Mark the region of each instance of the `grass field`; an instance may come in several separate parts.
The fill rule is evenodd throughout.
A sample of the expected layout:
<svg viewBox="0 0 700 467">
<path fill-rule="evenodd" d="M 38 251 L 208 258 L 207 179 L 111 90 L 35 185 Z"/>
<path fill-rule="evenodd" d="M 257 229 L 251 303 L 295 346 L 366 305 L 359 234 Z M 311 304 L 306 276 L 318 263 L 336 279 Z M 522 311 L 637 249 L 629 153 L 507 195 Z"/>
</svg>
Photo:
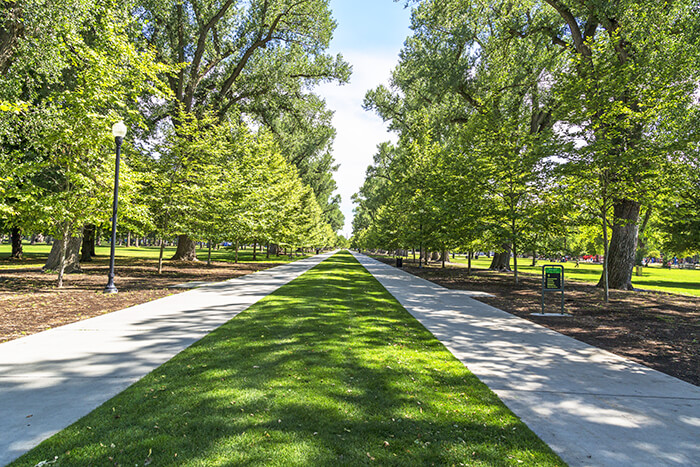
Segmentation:
<svg viewBox="0 0 700 467">
<path fill-rule="evenodd" d="M 643 267 L 643 276 L 633 275 L 632 280 L 634 286 L 641 289 L 661 291 L 672 293 L 700 296 L 700 270 L 674 269 L 663 269 L 657 266 Z M 547 264 L 561 264 L 565 269 L 565 280 L 577 280 L 592 283 L 597 283 L 602 273 L 602 265 L 581 262 L 577 269 L 574 262 L 561 263 L 544 261 L 539 261 L 535 267 L 531 267 L 531 259 L 519 258 L 518 263 L 520 273 L 525 273 L 541 275 L 542 265 Z M 472 268 L 488 269 L 492 259 L 483 256 L 476 260 L 472 260 Z M 465 255 L 456 256 L 454 263 L 467 265 Z"/>
<path fill-rule="evenodd" d="M 23 245 L 23 255 L 25 260 L 18 262 L 1 261 L 9 258 L 11 251 L 11 245 L 7 244 L 0 245 L 0 269 L 25 268 L 29 266 L 39 266 L 43 265 L 51 249 L 50 245 L 43 244 L 29 245 L 28 243 Z M 127 257 L 157 260 L 159 253 L 159 247 L 123 247 L 117 246 L 114 257 Z M 212 250 L 212 261 L 235 262 L 235 250 L 227 248 L 222 248 L 218 250 Z M 307 256 L 292 257 L 271 255 L 269 259 L 265 257 L 265 252 L 258 251 L 256 262 L 285 263 Z M 253 249 L 239 249 L 239 262 L 253 262 Z M 110 252 L 109 246 L 96 247 L 96 255 L 109 258 Z M 200 261 L 207 261 L 208 249 L 197 249 L 197 256 Z M 170 259 L 175 253 L 177 247 L 166 247 L 164 253 L 164 259 Z"/>
<path fill-rule="evenodd" d="M 38 446 L 11 465 L 31 466 L 58 457 L 54 466 L 79 465 L 287 465 L 564 465 L 560 459 L 404 309 L 348 253 L 339 253 L 230 321 L 82 419 Z"/>
</svg>

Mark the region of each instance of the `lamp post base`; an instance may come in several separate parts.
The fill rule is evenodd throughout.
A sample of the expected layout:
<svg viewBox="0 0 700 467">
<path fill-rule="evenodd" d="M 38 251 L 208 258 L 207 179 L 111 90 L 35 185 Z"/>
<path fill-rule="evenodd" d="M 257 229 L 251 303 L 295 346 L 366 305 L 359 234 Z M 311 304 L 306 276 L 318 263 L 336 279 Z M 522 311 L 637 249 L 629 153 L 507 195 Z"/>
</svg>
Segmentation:
<svg viewBox="0 0 700 467">
<path fill-rule="evenodd" d="M 107 285 L 103 291 L 104 294 L 113 294 L 118 293 L 118 291 L 116 287 L 112 284 L 113 285 Z"/>
</svg>

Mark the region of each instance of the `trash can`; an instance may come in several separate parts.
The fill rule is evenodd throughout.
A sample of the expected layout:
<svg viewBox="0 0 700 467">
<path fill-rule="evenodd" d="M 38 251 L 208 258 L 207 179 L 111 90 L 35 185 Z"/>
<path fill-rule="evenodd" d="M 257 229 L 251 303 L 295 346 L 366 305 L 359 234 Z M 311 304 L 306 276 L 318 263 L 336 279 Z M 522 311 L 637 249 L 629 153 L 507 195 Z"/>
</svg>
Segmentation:
<svg viewBox="0 0 700 467">
<path fill-rule="evenodd" d="M 396 259 L 396 267 L 398 268 L 402 268 L 403 266 L 403 258 L 399 257 L 397 258 Z"/>
</svg>

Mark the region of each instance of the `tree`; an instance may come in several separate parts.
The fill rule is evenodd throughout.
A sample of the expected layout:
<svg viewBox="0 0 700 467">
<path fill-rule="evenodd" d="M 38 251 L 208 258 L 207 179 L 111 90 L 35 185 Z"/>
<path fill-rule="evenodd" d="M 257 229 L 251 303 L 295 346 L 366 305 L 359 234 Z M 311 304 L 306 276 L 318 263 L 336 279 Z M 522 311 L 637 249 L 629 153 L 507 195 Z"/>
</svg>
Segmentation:
<svg viewBox="0 0 700 467">
<path fill-rule="evenodd" d="M 44 45 L 56 44 L 57 48 L 37 51 L 31 46 L 51 33 L 38 31 L 36 37 L 28 35 L 20 37 L 9 70 L 2 83 L 3 95 L 12 98 L 12 88 L 32 64 L 41 63 L 48 72 L 35 74 L 22 93 L 15 93 L 14 97 L 26 97 L 29 101 L 18 109 L 5 110 L 0 116 L 4 119 L 20 118 L 25 124 L 19 130 L 6 135 L 0 146 L 14 166 L 18 191 L 13 196 L 11 209 L 15 216 L 27 215 L 29 203 L 16 202 L 29 199 L 39 200 L 35 214 L 47 227 L 47 231 L 56 237 L 55 249 L 45 267 L 58 270 L 58 287 L 62 286 L 64 271 L 78 265 L 79 236 L 85 223 L 96 221 L 107 208 L 113 170 L 113 143 L 108 131 L 115 119 L 121 117 L 137 123 L 139 116 L 134 103 L 144 94 L 162 96 L 156 74 L 166 70 L 156 63 L 150 51 L 138 49 L 129 37 L 131 18 L 126 9 L 114 5 L 108 1 L 98 1 L 76 11 L 76 15 L 68 22 L 55 25 L 62 33 L 59 41 L 40 42 Z M 33 31 L 40 22 L 29 22 Z M 56 11 L 48 9 L 47 17 Z M 40 13 L 32 11 L 28 16 Z"/>
<path fill-rule="evenodd" d="M 348 79 L 349 67 L 340 56 L 332 57 L 325 54 L 335 25 L 332 21 L 326 0 L 255 0 L 248 2 L 229 0 L 222 2 L 210 0 L 171 3 L 158 0 L 145 0 L 138 11 L 147 42 L 157 49 L 159 59 L 180 68 L 179 72 L 168 76 L 168 82 L 175 98 L 174 102 L 153 105 L 149 112 L 154 124 L 166 119 L 176 119 L 180 107 L 184 112 L 200 114 L 208 109 L 214 111 L 221 123 L 231 116 L 245 115 L 261 118 L 261 109 L 277 108 L 281 113 L 292 106 L 296 101 L 304 98 L 305 90 L 322 81 Z M 194 259 L 194 244 L 184 235 L 180 235 L 176 259 Z"/>
<path fill-rule="evenodd" d="M 612 232 L 607 260 L 609 267 L 609 287 L 619 289 L 632 289 L 631 279 L 637 241 L 640 207 L 659 192 L 658 181 L 666 166 L 665 152 L 681 146 L 688 139 L 673 127 L 674 117 L 682 115 L 691 106 L 698 79 L 698 26 L 690 20 L 698 6 L 693 1 L 669 2 L 642 1 L 599 2 L 591 0 L 575 3 L 556 0 L 544 0 L 557 20 L 542 28 L 567 53 L 571 61 L 557 73 L 556 80 L 561 97 L 557 117 L 570 125 L 581 129 L 577 136 L 593 148 L 592 156 L 604 177 L 599 179 L 603 191 L 611 190 Z M 666 144 L 668 132 L 675 134 L 673 146 Z M 599 286 L 606 280 L 602 276 Z"/>
</svg>

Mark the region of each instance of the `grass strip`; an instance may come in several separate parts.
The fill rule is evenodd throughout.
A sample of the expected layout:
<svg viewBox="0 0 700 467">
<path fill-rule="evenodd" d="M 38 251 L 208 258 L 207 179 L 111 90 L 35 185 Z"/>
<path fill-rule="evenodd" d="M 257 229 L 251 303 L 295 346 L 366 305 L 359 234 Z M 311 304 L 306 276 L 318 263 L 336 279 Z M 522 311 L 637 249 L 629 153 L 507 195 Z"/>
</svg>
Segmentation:
<svg viewBox="0 0 700 467">
<path fill-rule="evenodd" d="M 69 465 L 182 465 L 205 466 L 228 465 L 564 465 L 562 461 L 440 343 L 390 296 L 383 287 L 348 253 L 337 254 L 247 310 L 76 423 L 36 447 L 10 465 L 31 466 L 56 459 L 54 466 Z"/>
<path fill-rule="evenodd" d="M 670 269 L 662 268 L 658 262 L 655 266 L 643 267 L 642 276 L 632 275 L 632 282 L 635 288 L 658 291 L 676 294 L 700 296 L 700 270 L 684 269 Z M 562 262 L 540 260 L 535 267 L 531 266 L 531 259 L 523 258 L 518 261 L 519 272 L 541 276 L 542 266 L 548 264 L 558 264 L 565 268 L 565 281 L 575 280 L 593 284 L 597 284 L 602 274 L 602 265 L 580 262 L 577 268 L 574 261 Z M 492 259 L 481 256 L 479 260 L 472 260 L 472 268 L 489 269 Z M 467 261 L 463 255 L 450 261 L 463 265 L 467 265 Z"/>
<path fill-rule="evenodd" d="M 51 251 L 51 245 L 41 244 L 29 245 L 23 244 L 23 261 L 13 261 L 9 260 L 11 253 L 11 245 L 3 243 L 0 247 L 0 270 L 23 269 L 29 267 L 42 267 Z M 116 246 L 115 256 L 118 262 L 119 258 L 137 258 L 149 260 L 158 260 L 160 247 L 154 246 L 146 246 L 134 247 Z M 255 262 L 284 264 L 311 256 L 312 255 L 296 253 L 291 257 L 284 255 L 272 255 L 268 258 L 265 252 L 258 249 Z M 211 259 L 216 262 L 235 262 L 235 250 L 230 247 L 225 247 L 218 250 L 212 250 Z M 238 254 L 239 263 L 253 262 L 253 248 L 240 248 Z M 106 262 L 109 258 L 110 250 L 109 246 L 96 246 L 96 256 L 103 258 Z M 165 264 L 172 264 L 167 260 L 175 254 L 176 247 L 165 247 L 164 252 Z M 201 261 L 207 261 L 208 253 L 207 248 L 197 248 L 197 258 Z"/>
</svg>

